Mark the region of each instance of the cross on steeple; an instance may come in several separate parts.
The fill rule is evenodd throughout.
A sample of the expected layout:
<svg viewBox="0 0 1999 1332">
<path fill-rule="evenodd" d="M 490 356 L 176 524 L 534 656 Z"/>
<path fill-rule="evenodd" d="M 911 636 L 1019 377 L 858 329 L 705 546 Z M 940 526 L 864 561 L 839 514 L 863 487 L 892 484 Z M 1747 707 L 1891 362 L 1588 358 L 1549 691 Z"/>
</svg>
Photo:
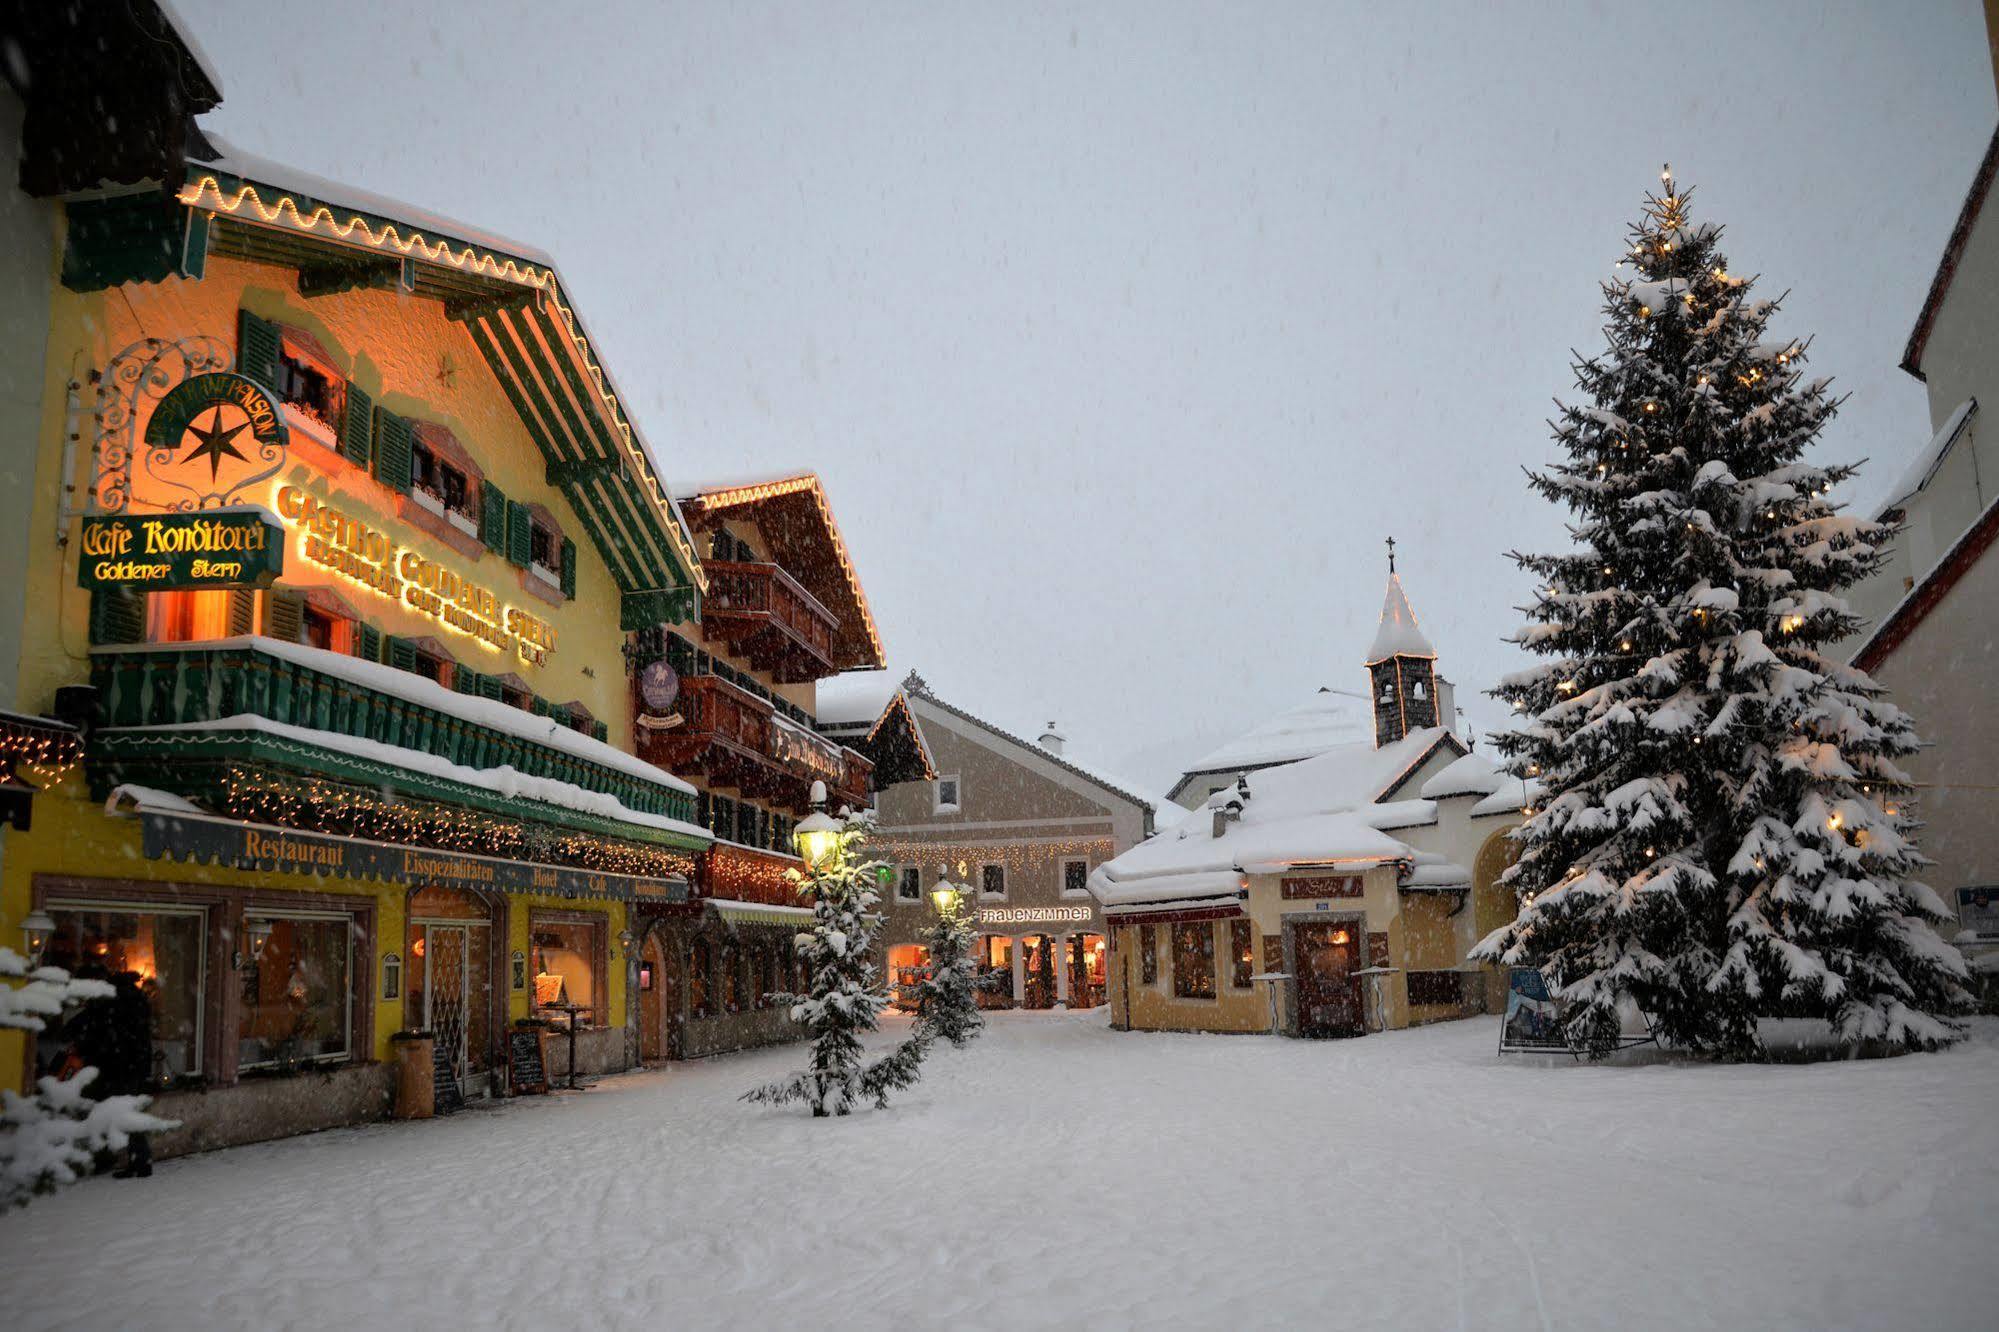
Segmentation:
<svg viewBox="0 0 1999 1332">
<path fill-rule="evenodd" d="M 1391 536 L 1386 539 L 1388 555 L 1389 573 L 1395 573 L 1395 539 Z"/>
</svg>

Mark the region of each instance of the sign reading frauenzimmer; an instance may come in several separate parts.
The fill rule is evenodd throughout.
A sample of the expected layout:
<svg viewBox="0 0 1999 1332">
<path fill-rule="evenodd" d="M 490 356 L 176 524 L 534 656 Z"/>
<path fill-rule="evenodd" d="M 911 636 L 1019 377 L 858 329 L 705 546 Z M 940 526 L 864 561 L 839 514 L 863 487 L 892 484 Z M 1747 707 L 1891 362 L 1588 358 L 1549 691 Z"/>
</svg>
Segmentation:
<svg viewBox="0 0 1999 1332">
<path fill-rule="evenodd" d="M 86 589 L 121 587 L 150 591 L 190 588 L 265 587 L 283 571 L 283 532 L 262 511 L 246 509 L 181 513 L 90 515 L 82 519 L 78 581 Z"/>
<path fill-rule="evenodd" d="M 980 924 L 1001 925 L 1064 922 L 1088 922 L 1091 918 L 1091 908 L 1083 905 L 1058 905 L 1054 906 L 984 907 L 979 910 Z"/>
<path fill-rule="evenodd" d="M 372 878 L 394 883 L 433 885 L 495 891 L 685 901 L 689 893 L 685 880 L 632 876 L 397 845 L 265 825 L 148 812 L 143 815 L 143 850 L 147 859 L 184 858 L 223 863 L 239 869 L 326 874 L 344 878 Z"/>
</svg>

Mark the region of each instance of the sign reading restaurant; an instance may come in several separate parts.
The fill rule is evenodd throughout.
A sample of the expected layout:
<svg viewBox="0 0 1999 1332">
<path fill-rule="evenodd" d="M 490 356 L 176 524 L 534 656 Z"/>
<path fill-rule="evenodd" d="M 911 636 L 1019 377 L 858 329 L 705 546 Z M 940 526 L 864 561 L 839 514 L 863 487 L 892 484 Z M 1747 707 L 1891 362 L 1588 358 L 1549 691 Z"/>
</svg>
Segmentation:
<svg viewBox="0 0 1999 1332">
<path fill-rule="evenodd" d="M 78 584 L 87 589 L 125 587 L 148 592 L 188 588 L 265 587 L 283 571 L 283 533 L 262 510 L 247 508 L 186 513 L 89 515 L 82 519 Z"/>
<path fill-rule="evenodd" d="M 524 610 L 504 604 L 495 592 L 408 548 L 400 548 L 383 532 L 289 484 L 277 490 L 277 513 L 303 533 L 302 554 L 309 561 L 403 604 L 451 629 L 470 636 L 537 666 L 556 645 L 554 626 Z"/>
<path fill-rule="evenodd" d="M 238 869 L 319 874 L 414 885 L 431 885 L 489 891 L 553 894 L 573 897 L 650 898 L 685 901 L 689 890 L 685 879 L 661 879 L 456 853 L 192 815 L 149 812 L 143 814 L 143 851 L 148 859 L 177 858 L 218 862 Z"/>
</svg>

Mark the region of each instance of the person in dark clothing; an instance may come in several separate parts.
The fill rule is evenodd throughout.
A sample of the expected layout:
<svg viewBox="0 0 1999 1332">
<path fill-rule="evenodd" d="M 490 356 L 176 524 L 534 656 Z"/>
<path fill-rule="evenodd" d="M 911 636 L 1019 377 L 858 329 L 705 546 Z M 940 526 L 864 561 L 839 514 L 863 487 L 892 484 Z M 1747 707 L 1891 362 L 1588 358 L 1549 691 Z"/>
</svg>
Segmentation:
<svg viewBox="0 0 1999 1332">
<path fill-rule="evenodd" d="M 116 1095 L 144 1094 L 152 1090 L 153 1010 L 137 972 L 126 971 L 111 979 L 116 992 L 110 997 L 87 1001 L 67 1025 L 72 1046 L 84 1064 L 97 1068 L 98 1074 L 86 1093 L 97 1100 Z M 116 1178 L 151 1176 L 151 1149 L 147 1134 L 132 1134 L 126 1164 L 113 1172 Z M 89 967 L 77 972 L 88 979 Z M 102 968 L 95 968 L 98 978 L 103 978 Z"/>
</svg>

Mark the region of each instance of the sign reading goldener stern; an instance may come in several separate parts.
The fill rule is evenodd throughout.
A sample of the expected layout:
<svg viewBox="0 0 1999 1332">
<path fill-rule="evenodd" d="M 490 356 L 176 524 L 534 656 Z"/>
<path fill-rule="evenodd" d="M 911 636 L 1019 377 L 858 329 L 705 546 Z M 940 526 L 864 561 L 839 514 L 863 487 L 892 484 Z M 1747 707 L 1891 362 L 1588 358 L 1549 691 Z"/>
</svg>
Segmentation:
<svg viewBox="0 0 1999 1332">
<path fill-rule="evenodd" d="M 121 587 L 139 591 L 266 586 L 283 571 L 283 531 L 260 510 L 245 510 L 186 513 L 91 515 L 82 519 L 79 584 L 86 589 Z"/>
</svg>

